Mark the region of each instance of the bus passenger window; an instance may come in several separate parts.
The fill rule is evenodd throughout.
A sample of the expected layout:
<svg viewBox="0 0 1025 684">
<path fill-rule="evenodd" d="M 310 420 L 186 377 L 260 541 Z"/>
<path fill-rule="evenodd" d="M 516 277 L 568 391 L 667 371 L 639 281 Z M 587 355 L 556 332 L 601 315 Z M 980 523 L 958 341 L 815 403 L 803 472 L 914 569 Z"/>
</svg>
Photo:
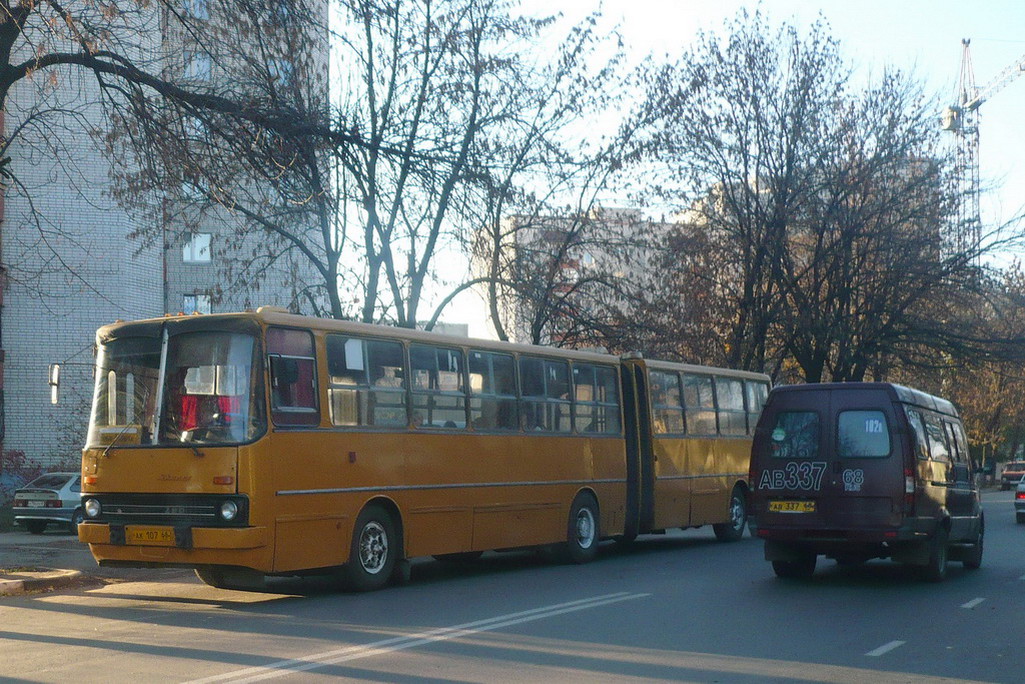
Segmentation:
<svg viewBox="0 0 1025 684">
<path fill-rule="evenodd" d="M 416 344 L 410 346 L 410 359 L 412 379 L 412 409 L 415 418 L 422 419 L 422 427 L 454 429 L 467 427 L 467 410 L 462 351 Z"/>
<path fill-rule="evenodd" d="M 478 430 L 516 430 L 519 426 L 517 407 L 514 359 L 511 355 L 480 351 L 471 351 L 469 355 L 470 401 L 470 413 L 471 425 Z"/>
<path fill-rule="evenodd" d="M 315 425 L 319 423 L 319 414 L 317 398 L 316 370 L 312 335 L 306 331 L 288 329 L 270 328 L 267 332 L 267 346 L 271 375 L 272 416 L 276 425 Z"/>
<path fill-rule="evenodd" d="M 730 378 L 716 377 L 715 384 L 718 414 L 719 433 L 725 435 L 747 435 L 747 418 L 744 404 L 743 385 L 740 380 Z"/>
<path fill-rule="evenodd" d="M 747 380 L 745 383 L 745 402 L 747 414 L 748 430 L 748 434 L 753 435 L 762 410 L 767 400 L 769 389 L 768 383 Z"/>
<path fill-rule="evenodd" d="M 571 404 L 569 396 L 569 375 L 567 362 L 530 357 L 521 357 L 520 363 L 523 398 L 521 405 L 524 429 L 529 431 L 570 432 L 572 428 L 570 418 Z"/>
<path fill-rule="evenodd" d="M 715 402 L 711 377 L 689 374 L 683 374 L 683 383 L 684 403 L 686 411 L 686 421 L 687 433 L 695 435 L 715 435 L 717 431 L 716 426 L 716 419 Z"/>
<path fill-rule="evenodd" d="M 576 431 L 583 433 L 619 434 L 620 430 L 618 395 L 617 370 L 606 367 L 581 364 L 574 364 L 575 410 Z"/>
<path fill-rule="evenodd" d="M 407 418 L 403 346 L 398 342 L 344 337 L 340 335 L 328 335 L 326 340 L 330 381 L 329 393 L 332 425 L 342 426 L 407 427 Z"/>
<path fill-rule="evenodd" d="M 679 377 L 677 373 L 651 370 L 649 376 L 649 384 L 651 397 L 654 433 L 681 434 L 685 433 L 683 407 L 681 399 Z"/>
</svg>

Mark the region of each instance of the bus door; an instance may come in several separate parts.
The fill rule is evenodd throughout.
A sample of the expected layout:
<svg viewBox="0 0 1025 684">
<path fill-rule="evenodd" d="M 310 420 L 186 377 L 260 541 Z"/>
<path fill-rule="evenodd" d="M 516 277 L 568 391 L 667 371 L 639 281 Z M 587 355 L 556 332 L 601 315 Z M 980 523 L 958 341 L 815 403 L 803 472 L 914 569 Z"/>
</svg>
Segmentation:
<svg viewBox="0 0 1025 684">
<path fill-rule="evenodd" d="M 631 537 L 651 531 L 654 520 L 654 461 L 648 400 L 647 378 L 643 362 L 623 364 L 621 380 L 623 387 L 626 445 L 627 491 L 624 536 Z"/>
</svg>

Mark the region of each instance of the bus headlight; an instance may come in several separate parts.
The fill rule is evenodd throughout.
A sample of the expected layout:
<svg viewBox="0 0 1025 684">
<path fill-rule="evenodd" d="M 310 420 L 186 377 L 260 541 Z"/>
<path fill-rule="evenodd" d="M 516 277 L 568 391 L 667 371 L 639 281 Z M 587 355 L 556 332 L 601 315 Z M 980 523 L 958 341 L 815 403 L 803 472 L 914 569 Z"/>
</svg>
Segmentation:
<svg viewBox="0 0 1025 684">
<path fill-rule="evenodd" d="M 99 501 L 93 498 L 90 498 L 85 500 L 83 507 L 86 516 L 90 518 L 95 518 L 99 516 L 101 512 L 101 506 Z"/>
<path fill-rule="evenodd" d="M 222 503 L 220 507 L 220 514 L 223 520 L 230 521 L 234 519 L 238 512 L 238 507 L 236 503 L 230 500 Z"/>
</svg>

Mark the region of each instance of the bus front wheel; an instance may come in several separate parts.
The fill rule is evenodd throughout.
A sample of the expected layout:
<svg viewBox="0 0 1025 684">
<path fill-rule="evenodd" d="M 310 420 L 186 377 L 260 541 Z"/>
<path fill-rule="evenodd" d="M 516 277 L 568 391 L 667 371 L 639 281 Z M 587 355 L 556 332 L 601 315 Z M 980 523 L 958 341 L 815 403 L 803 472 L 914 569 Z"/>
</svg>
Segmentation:
<svg viewBox="0 0 1025 684">
<path fill-rule="evenodd" d="M 344 568 L 344 578 L 347 588 L 356 591 L 369 591 L 379 589 L 387 585 L 390 579 L 397 560 L 398 548 L 398 538 L 391 515 L 380 506 L 372 505 L 364 509 L 357 519 L 354 529 L 348 562 Z"/>
<path fill-rule="evenodd" d="M 597 553 L 599 541 L 599 521 L 598 504 L 592 494 L 580 492 L 574 500 L 570 510 L 567 538 L 564 548 L 564 556 L 567 561 L 580 564 L 593 560 Z"/>
</svg>

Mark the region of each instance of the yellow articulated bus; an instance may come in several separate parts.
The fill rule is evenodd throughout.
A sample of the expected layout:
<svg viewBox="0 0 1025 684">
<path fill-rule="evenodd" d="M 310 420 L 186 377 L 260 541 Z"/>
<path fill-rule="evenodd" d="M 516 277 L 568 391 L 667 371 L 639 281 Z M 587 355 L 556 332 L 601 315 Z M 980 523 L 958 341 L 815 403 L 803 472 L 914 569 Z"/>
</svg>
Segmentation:
<svg viewBox="0 0 1025 684">
<path fill-rule="evenodd" d="M 97 332 L 96 384 L 82 473 L 85 520 L 77 530 L 101 566 L 192 567 L 203 581 L 219 587 L 253 587 L 266 576 L 336 571 L 351 589 L 377 589 L 408 570 L 407 559 L 423 556 L 469 558 L 486 550 L 555 545 L 570 562 L 586 562 L 595 556 L 599 540 L 712 524 L 719 539 L 738 539 L 744 528 L 750 438 L 770 385 L 765 375 L 611 355 L 478 340 L 359 323 L 309 318 L 265 306 L 255 312 L 170 317 L 109 325 Z"/>
</svg>

